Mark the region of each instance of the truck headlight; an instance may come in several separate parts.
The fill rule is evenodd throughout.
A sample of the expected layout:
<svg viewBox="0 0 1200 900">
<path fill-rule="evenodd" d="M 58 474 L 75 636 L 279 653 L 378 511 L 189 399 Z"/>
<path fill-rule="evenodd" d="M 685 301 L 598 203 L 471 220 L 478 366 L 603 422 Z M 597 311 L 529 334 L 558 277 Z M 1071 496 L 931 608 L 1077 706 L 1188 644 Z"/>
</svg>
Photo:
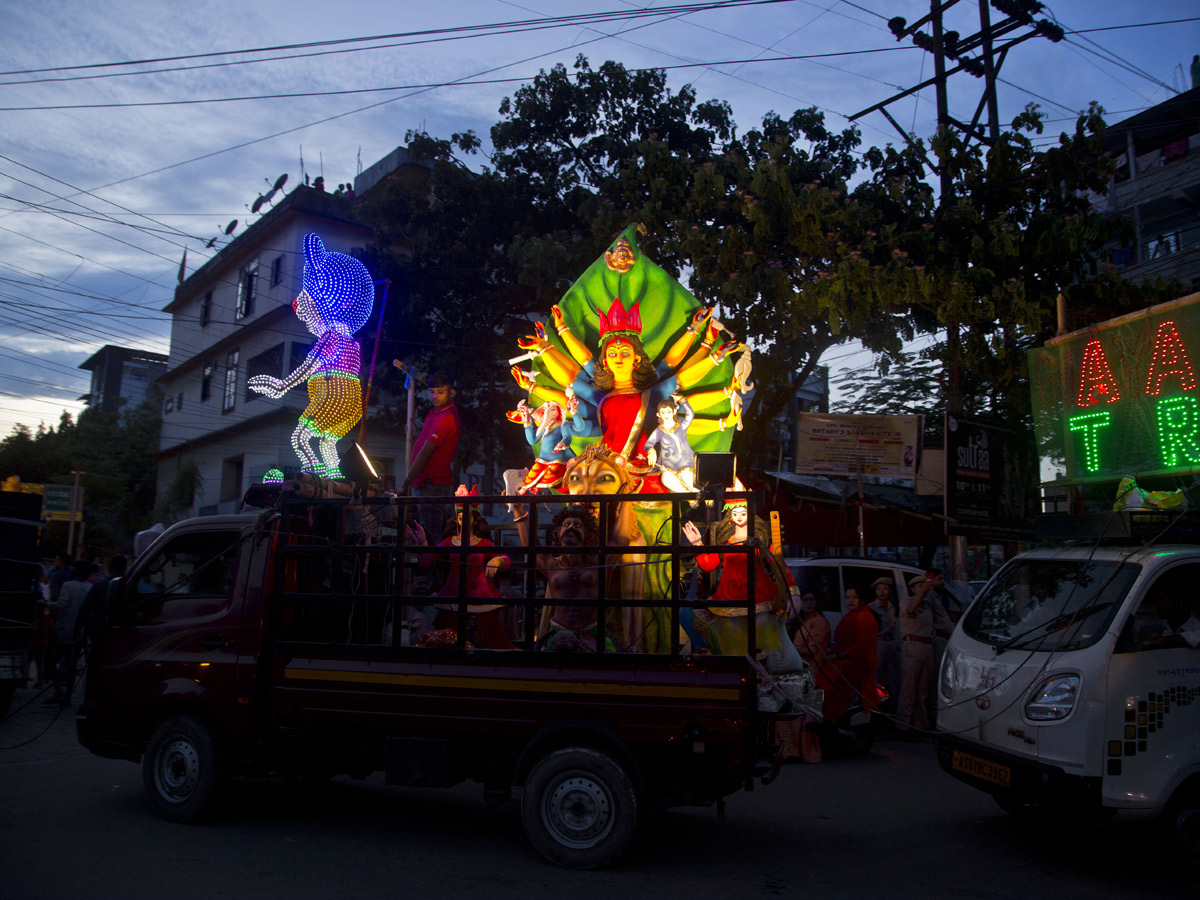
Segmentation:
<svg viewBox="0 0 1200 900">
<path fill-rule="evenodd" d="M 1025 705 L 1025 715 L 1032 721 L 1047 721 L 1060 720 L 1069 715 L 1073 708 L 1078 694 L 1080 683 L 1080 676 L 1073 674 L 1051 676 L 1045 679 L 1041 683 L 1031 694 Z"/>
<path fill-rule="evenodd" d="M 950 652 L 944 652 L 939 680 L 939 689 L 942 699 L 948 702 L 953 700 L 956 669 L 953 656 Z"/>
</svg>

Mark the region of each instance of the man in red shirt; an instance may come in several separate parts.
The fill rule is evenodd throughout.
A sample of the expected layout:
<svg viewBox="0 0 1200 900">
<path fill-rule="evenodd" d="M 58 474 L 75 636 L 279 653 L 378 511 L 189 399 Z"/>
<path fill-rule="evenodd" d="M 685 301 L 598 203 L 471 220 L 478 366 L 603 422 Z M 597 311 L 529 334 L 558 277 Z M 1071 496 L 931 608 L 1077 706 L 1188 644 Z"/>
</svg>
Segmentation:
<svg viewBox="0 0 1200 900">
<path fill-rule="evenodd" d="M 400 493 L 408 493 L 411 487 L 413 496 L 449 496 L 454 493 L 455 481 L 452 466 L 456 455 L 461 429 L 460 417 L 454 403 L 455 391 L 451 377 L 446 372 L 438 372 L 429 379 L 429 392 L 433 407 L 425 419 L 419 436 L 413 448 L 413 454 Z M 422 504 L 418 513 L 429 544 L 435 544 L 442 539 L 445 508 L 442 504 Z"/>
</svg>

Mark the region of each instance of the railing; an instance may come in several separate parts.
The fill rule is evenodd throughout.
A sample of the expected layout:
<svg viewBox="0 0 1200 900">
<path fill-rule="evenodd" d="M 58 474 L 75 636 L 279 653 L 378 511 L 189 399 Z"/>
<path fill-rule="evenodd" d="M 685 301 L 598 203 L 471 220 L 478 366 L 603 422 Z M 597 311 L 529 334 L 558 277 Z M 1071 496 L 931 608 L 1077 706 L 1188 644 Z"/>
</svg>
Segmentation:
<svg viewBox="0 0 1200 900">
<path fill-rule="evenodd" d="M 713 501 L 682 494 L 598 494 L 520 498 L 528 508 L 533 545 L 496 546 L 497 554 L 512 554 L 512 571 L 525 573 L 522 596 L 468 597 L 468 557 L 479 549 L 469 544 L 441 547 L 418 544 L 405 534 L 404 523 L 416 521 L 418 508 L 429 503 L 458 509 L 469 523 L 470 505 L 513 503 L 518 498 L 502 496 L 446 497 L 368 497 L 300 499 L 285 492 L 279 500 L 278 552 L 275 561 L 277 634 L 286 645 L 354 645 L 366 651 L 413 647 L 407 624 L 412 611 L 438 602 L 455 604 L 456 642 L 447 652 L 467 650 L 470 603 L 483 603 L 516 609 L 520 625 L 510 637 L 520 652 L 538 649 L 537 618 L 543 603 L 596 608 L 597 653 L 605 654 L 605 626 L 610 610 L 636 607 L 669 609 L 670 655 L 677 656 L 689 649 L 680 639 L 680 615 L 693 604 L 684 594 L 683 581 L 698 553 L 725 553 L 725 566 L 747 566 L 745 601 L 700 600 L 699 607 L 732 607 L 746 611 L 748 652 L 753 659 L 757 649 L 755 618 L 756 551 L 768 552 L 754 541 L 736 545 L 693 545 L 683 536 L 682 523 L 688 518 L 716 521 L 721 516 Z M 595 597 L 538 598 L 537 556 L 565 552 L 594 559 L 599 572 Z M 586 503 L 597 509 L 599 543 L 576 547 L 537 542 L 544 524 L 566 503 Z M 613 542 L 612 525 L 623 503 L 657 503 L 670 508 L 656 536 L 644 546 Z M 669 587 L 664 596 L 614 597 L 608 571 L 624 565 L 666 566 Z M 451 596 L 416 593 L 413 585 L 418 556 L 458 561 L 458 581 Z M 727 492 L 724 498 L 745 499 L 753 523 L 755 499 L 751 492 Z"/>
</svg>

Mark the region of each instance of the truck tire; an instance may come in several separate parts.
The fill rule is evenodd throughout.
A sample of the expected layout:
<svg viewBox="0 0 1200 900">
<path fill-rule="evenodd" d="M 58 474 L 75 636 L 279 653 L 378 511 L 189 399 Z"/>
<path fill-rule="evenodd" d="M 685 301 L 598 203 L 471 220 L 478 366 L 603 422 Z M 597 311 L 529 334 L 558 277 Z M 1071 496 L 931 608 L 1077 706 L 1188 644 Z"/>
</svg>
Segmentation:
<svg viewBox="0 0 1200 900">
<path fill-rule="evenodd" d="M 202 817 L 212 804 L 224 775 L 224 765 L 217 742 L 208 727 L 192 716 L 176 715 L 165 720 L 151 736 L 142 763 L 144 789 L 156 814 L 173 822 L 192 822 Z"/>
<path fill-rule="evenodd" d="M 638 798 L 630 779 L 622 766 L 605 752 L 577 747 L 558 750 L 545 757 L 534 767 L 525 784 L 521 804 L 522 820 L 527 835 L 538 851 L 551 862 L 568 868 L 591 869 L 610 864 L 631 844 L 638 825 Z"/>
</svg>

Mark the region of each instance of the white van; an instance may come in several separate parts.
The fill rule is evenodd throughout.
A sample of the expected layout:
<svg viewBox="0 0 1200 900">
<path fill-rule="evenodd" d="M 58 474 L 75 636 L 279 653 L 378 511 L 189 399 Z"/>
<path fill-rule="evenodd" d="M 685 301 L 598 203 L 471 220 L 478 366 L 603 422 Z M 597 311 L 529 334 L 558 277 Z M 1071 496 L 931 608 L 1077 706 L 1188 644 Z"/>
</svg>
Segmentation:
<svg viewBox="0 0 1200 900">
<path fill-rule="evenodd" d="M 938 754 L 944 771 L 991 794 L 1006 811 L 1025 814 L 1046 808 L 1159 817 L 1170 851 L 1190 865 L 1200 865 L 1200 545 L 1103 546 L 1090 544 L 1070 548 L 1032 551 L 1010 560 L 990 581 L 955 628 L 938 674 Z"/>
<path fill-rule="evenodd" d="M 801 593 L 812 592 L 816 597 L 818 610 L 824 613 L 834 629 L 846 611 L 845 594 L 847 588 L 855 587 L 863 601 L 870 604 L 875 598 L 874 584 L 881 576 L 892 579 L 894 603 L 902 604 L 909 599 L 908 581 L 925 574 L 925 570 L 909 565 L 884 560 L 856 557 L 815 557 L 811 558 L 789 558 L 785 560 Z M 951 620 L 957 622 L 967 605 L 948 581 L 943 590 Z M 798 615 L 798 609 L 790 608 L 789 615 Z"/>
</svg>

